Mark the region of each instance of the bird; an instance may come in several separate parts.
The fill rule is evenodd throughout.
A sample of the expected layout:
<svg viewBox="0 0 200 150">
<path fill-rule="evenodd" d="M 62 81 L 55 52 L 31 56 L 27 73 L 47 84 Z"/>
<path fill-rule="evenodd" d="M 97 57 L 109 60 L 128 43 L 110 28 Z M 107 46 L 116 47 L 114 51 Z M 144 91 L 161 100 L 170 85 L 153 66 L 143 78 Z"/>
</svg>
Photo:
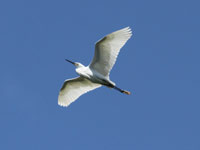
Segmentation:
<svg viewBox="0 0 200 150">
<path fill-rule="evenodd" d="M 58 105 L 65 107 L 67 107 L 68 106 L 82 95 L 88 92 L 98 88 L 102 86 L 104 86 L 115 89 L 120 92 L 129 95 L 131 94 L 131 92 L 121 89 L 118 87 L 116 85 L 113 81 L 111 81 L 109 77 L 111 69 L 112 69 L 115 63 L 120 50 L 131 37 L 132 36 L 132 32 L 130 27 L 126 27 L 111 33 L 107 35 L 95 43 L 95 51 L 94 56 L 91 62 L 88 66 L 84 66 L 84 65 L 78 62 L 74 62 L 70 60 L 66 59 L 65 60 L 70 63 L 74 65 L 76 67 L 75 71 L 79 76 L 75 78 L 65 80 L 60 90 L 58 97 Z"/>
</svg>

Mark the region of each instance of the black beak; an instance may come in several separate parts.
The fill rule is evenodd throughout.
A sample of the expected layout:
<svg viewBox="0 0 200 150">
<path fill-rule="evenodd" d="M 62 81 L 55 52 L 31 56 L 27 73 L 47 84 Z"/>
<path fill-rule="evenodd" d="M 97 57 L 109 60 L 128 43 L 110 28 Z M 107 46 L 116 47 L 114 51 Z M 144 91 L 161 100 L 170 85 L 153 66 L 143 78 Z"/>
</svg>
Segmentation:
<svg viewBox="0 0 200 150">
<path fill-rule="evenodd" d="M 73 62 L 67 59 L 64 59 L 67 61 L 73 64 L 74 66 L 75 64 L 75 62 Z"/>
</svg>

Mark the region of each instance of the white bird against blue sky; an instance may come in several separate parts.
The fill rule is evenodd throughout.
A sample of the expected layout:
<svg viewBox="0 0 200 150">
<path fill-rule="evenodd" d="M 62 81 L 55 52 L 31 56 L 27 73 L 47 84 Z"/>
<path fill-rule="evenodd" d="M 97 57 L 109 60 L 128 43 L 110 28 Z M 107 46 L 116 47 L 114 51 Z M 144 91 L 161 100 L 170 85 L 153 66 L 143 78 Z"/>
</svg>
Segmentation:
<svg viewBox="0 0 200 150">
<path fill-rule="evenodd" d="M 130 95 L 130 91 L 123 90 L 117 87 L 115 83 L 110 80 L 109 75 L 112 68 L 115 63 L 120 50 L 130 38 L 132 36 L 132 32 L 130 28 L 128 27 L 127 27 L 109 34 L 97 42 L 95 46 L 95 52 L 94 57 L 91 63 L 87 66 L 85 66 L 78 62 L 73 62 L 67 59 L 65 60 L 71 63 L 76 66 L 76 71 L 79 76 L 75 78 L 66 80 L 65 81 L 60 91 L 58 98 L 58 104 L 61 106 L 68 106 L 78 98 L 85 93 L 100 87 L 103 85 L 117 90 L 121 92 L 122 93 Z"/>
</svg>

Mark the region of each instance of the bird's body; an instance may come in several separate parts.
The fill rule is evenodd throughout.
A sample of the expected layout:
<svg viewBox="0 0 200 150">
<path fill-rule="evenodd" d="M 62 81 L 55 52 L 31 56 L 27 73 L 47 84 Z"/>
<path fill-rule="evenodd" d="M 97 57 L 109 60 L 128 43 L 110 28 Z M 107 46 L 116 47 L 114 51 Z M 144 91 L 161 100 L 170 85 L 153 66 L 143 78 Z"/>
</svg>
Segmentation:
<svg viewBox="0 0 200 150">
<path fill-rule="evenodd" d="M 113 88 L 121 92 L 129 95 L 131 93 L 129 92 L 121 89 L 117 87 L 115 83 L 110 80 L 109 75 L 112 68 L 115 63 L 116 59 L 121 48 L 127 41 L 131 36 L 132 35 L 131 30 L 129 27 L 122 29 L 114 32 L 106 36 L 102 39 L 97 42 L 95 46 L 95 54 L 93 59 L 89 66 L 85 66 L 80 63 L 71 61 L 66 59 L 66 61 L 70 62 L 76 66 L 76 70 L 77 74 L 81 77 L 79 77 L 72 79 L 66 80 L 63 85 L 60 91 L 58 99 L 58 104 L 62 106 L 67 106 L 70 104 L 83 94 L 87 92 L 95 89 L 102 86 L 103 85 L 108 87 Z"/>
<path fill-rule="evenodd" d="M 111 83 L 114 87 L 115 84 L 111 81 L 110 81 L 108 77 L 104 76 L 95 70 L 91 69 L 89 66 L 85 66 L 81 64 L 81 66 L 76 68 L 76 70 L 77 74 L 84 78 L 85 78 L 93 82 L 94 83 L 105 85 L 110 85 Z"/>
</svg>

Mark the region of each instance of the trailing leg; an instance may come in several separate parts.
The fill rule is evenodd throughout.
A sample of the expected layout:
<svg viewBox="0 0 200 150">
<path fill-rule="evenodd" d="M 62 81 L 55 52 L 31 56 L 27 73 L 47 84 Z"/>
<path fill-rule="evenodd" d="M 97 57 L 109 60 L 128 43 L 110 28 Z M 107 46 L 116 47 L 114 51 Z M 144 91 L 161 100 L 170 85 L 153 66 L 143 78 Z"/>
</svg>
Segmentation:
<svg viewBox="0 0 200 150">
<path fill-rule="evenodd" d="M 129 95 L 131 94 L 131 92 L 124 90 L 121 89 L 116 86 L 112 87 L 122 93 Z"/>
</svg>

